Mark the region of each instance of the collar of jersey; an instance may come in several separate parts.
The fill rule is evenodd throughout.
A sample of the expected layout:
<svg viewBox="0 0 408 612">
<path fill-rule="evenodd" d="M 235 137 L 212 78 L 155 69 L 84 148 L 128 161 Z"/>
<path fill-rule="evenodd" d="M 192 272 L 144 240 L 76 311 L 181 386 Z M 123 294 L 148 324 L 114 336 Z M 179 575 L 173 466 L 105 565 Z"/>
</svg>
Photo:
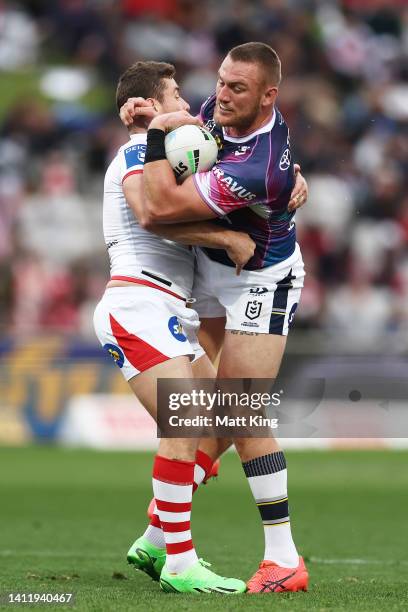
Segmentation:
<svg viewBox="0 0 408 612">
<path fill-rule="evenodd" d="M 276 117 L 276 112 L 274 108 L 273 114 L 269 122 L 257 130 L 243 137 L 232 137 L 227 135 L 224 127 L 222 128 L 224 140 L 237 143 L 241 143 L 246 142 L 258 135 L 269 132 L 271 131 L 274 125 Z"/>
<path fill-rule="evenodd" d="M 133 140 L 139 139 L 141 141 L 145 142 L 147 137 L 147 131 L 146 133 L 142 133 L 130 134 L 130 139 Z"/>
</svg>

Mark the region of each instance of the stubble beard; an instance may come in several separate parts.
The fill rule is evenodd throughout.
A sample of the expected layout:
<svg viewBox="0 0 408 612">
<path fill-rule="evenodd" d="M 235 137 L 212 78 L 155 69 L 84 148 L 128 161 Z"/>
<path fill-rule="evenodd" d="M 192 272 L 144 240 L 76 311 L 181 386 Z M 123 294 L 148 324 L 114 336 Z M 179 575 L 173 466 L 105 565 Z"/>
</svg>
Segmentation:
<svg viewBox="0 0 408 612">
<path fill-rule="evenodd" d="M 244 115 L 235 115 L 230 119 L 218 116 L 218 110 L 214 114 L 214 119 L 217 123 L 223 127 L 228 128 L 232 128 L 237 129 L 244 132 L 249 129 L 256 119 L 258 115 L 259 111 L 259 104 L 257 103 Z"/>
</svg>

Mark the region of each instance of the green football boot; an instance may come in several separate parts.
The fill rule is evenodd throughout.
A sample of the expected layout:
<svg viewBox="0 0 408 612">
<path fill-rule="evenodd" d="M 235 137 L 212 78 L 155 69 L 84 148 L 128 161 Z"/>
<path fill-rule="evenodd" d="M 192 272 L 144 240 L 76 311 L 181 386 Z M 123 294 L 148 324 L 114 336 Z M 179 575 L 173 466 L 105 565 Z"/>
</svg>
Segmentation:
<svg viewBox="0 0 408 612">
<path fill-rule="evenodd" d="M 166 560 L 166 548 L 158 548 L 153 545 L 145 538 L 141 536 L 131 546 L 127 554 L 127 561 L 137 569 L 144 572 L 150 576 L 153 580 L 158 581 Z"/>
<path fill-rule="evenodd" d="M 211 565 L 200 558 L 195 564 L 180 574 L 170 574 L 164 566 L 160 578 L 160 586 L 163 591 L 170 593 L 193 593 L 197 594 L 204 593 L 218 593 L 226 595 L 244 593 L 247 588 L 245 582 L 237 579 L 221 577 L 207 568 Z"/>
</svg>

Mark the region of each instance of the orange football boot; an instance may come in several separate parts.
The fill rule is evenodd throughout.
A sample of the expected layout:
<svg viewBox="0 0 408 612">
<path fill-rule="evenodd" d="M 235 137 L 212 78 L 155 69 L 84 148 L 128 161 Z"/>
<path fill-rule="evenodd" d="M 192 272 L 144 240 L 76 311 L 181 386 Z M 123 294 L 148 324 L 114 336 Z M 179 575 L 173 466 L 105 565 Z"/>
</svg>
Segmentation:
<svg viewBox="0 0 408 612">
<path fill-rule="evenodd" d="M 258 571 L 254 575 L 247 583 L 248 593 L 271 593 L 286 592 L 307 591 L 308 583 L 308 573 L 302 557 L 299 557 L 299 565 L 295 568 L 287 568 L 276 565 L 273 561 L 261 561 Z"/>
</svg>

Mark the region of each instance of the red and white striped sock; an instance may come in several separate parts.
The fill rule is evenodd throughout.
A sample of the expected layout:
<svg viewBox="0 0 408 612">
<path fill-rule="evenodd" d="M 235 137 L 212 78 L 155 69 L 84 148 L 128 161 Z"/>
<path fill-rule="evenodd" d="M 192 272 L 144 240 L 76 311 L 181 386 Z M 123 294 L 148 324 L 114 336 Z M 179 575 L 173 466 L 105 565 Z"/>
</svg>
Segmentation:
<svg viewBox="0 0 408 612">
<path fill-rule="evenodd" d="M 194 471 L 193 494 L 199 486 L 210 473 L 213 464 L 213 460 L 211 459 L 209 455 L 198 449 L 196 452 L 196 461 Z"/>
<path fill-rule="evenodd" d="M 196 461 L 194 471 L 193 494 L 208 475 L 209 475 L 214 461 L 207 454 L 200 450 L 197 450 L 196 455 Z M 165 548 L 165 540 L 157 510 L 156 504 L 148 527 L 143 535 L 150 543 L 159 548 Z"/>
<path fill-rule="evenodd" d="M 166 548 L 166 568 L 171 573 L 179 573 L 183 572 L 198 560 L 192 539 L 190 527 L 191 505 L 195 463 L 170 459 L 156 455 L 153 470 L 153 488 L 158 514 L 163 531 Z"/>
</svg>

